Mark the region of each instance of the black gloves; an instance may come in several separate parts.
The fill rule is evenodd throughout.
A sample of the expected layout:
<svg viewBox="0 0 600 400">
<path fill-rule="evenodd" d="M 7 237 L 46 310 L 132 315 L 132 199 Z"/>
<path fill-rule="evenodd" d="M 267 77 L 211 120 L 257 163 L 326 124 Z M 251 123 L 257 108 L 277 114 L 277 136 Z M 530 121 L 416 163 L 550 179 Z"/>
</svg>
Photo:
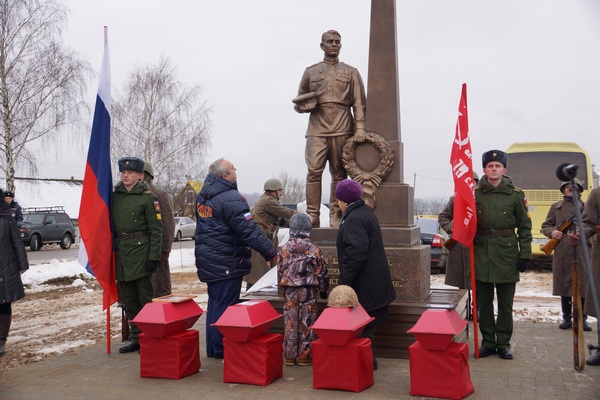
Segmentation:
<svg viewBox="0 0 600 400">
<path fill-rule="evenodd" d="M 517 263 L 517 268 L 519 272 L 525 272 L 525 271 L 529 265 L 530 261 L 531 260 L 523 259 L 519 259 Z"/>
<path fill-rule="evenodd" d="M 145 267 L 146 272 L 151 273 L 153 273 L 157 271 L 159 265 L 159 261 L 152 260 L 148 260 Z"/>
<path fill-rule="evenodd" d="M 323 299 L 327 299 L 328 295 L 328 293 L 326 292 L 320 292 L 320 298 Z"/>
</svg>

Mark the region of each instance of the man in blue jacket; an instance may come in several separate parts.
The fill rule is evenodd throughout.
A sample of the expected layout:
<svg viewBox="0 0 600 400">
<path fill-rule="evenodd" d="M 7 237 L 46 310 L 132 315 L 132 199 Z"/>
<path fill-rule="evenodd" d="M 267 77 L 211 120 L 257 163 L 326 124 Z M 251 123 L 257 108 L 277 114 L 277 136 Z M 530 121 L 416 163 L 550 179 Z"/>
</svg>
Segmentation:
<svg viewBox="0 0 600 400">
<path fill-rule="evenodd" d="M 209 173 L 197 198 L 196 207 L 197 223 L 195 245 L 195 255 L 198 278 L 207 284 L 208 294 L 208 309 L 206 315 L 206 344 L 208 357 L 223 358 L 224 354 L 222 336 L 216 327 L 212 326 L 229 306 L 239 302 L 242 278 L 251 271 L 251 249 L 257 251 L 271 266 L 275 266 L 277 252 L 254 221 L 246 200 L 237 190 L 237 178 L 236 169 L 231 162 L 221 158 L 212 163 L 209 168 Z"/>
</svg>

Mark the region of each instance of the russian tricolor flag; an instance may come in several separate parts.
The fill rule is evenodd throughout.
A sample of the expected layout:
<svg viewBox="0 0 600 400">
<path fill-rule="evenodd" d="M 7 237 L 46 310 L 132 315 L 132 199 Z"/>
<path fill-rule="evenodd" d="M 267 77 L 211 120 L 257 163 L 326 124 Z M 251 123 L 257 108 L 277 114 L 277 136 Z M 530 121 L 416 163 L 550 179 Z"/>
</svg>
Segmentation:
<svg viewBox="0 0 600 400">
<path fill-rule="evenodd" d="M 116 284 L 115 259 L 113 245 L 113 237 L 111 223 L 112 177 L 110 155 L 110 130 L 111 94 L 110 57 L 107 36 L 107 27 L 104 27 L 104 52 L 101 69 L 86 167 L 79 216 L 79 224 L 81 239 L 79 258 L 80 263 L 93 273 L 103 289 L 103 311 L 119 299 Z"/>
</svg>

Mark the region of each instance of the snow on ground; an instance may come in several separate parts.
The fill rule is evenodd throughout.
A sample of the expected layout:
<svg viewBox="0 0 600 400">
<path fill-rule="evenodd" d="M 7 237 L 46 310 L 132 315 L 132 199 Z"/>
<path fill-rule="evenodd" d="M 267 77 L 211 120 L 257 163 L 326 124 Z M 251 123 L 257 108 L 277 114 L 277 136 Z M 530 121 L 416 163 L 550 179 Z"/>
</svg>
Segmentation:
<svg viewBox="0 0 600 400">
<path fill-rule="evenodd" d="M 552 274 L 548 272 L 530 271 L 521 274 L 521 280 L 517 285 L 517 289 L 515 297 L 515 319 L 520 320 L 555 321 L 560 320 L 560 298 L 552 295 Z M 43 284 L 49 280 L 62 277 L 80 276 L 90 278 L 89 273 L 76 261 L 60 261 L 55 259 L 48 264 L 32 265 L 29 270 L 22 275 L 23 283 L 28 285 L 28 293 L 47 289 L 49 285 Z M 174 249 L 171 253 L 169 261 L 172 273 L 185 272 L 195 272 L 194 249 Z M 443 283 L 445 275 L 441 274 L 431 275 L 431 288 L 451 288 Z M 87 287 L 83 281 L 77 279 L 72 286 L 81 286 L 82 291 L 94 290 Z M 201 303 L 206 301 L 203 297 Z"/>
</svg>

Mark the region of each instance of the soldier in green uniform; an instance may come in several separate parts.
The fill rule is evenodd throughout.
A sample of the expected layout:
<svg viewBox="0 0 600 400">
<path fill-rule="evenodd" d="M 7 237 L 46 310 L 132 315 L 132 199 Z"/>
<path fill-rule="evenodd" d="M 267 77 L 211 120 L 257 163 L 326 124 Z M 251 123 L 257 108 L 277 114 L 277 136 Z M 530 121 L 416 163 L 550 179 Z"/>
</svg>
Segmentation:
<svg viewBox="0 0 600 400">
<path fill-rule="evenodd" d="M 516 285 L 519 280 L 519 273 L 526 269 L 531 259 L 532 224 L 527 209 L 527 201 L 522 190 L 516 187 L 510 177 L 506 176 L 508 157 L 506 153 L 499 150 L 491 150 L 483 154 L 482 159 L 484 175 L 480 180 L 475 192 L 477 219 L 477 232 L 474 242 L 477 304 L 479 312 L 479 326 L 482 336 L 482 344 L 479 350 L 479 357 L 486 357 L 496 353 L 503 359 L 513 359 L 510 349 L 510 341 L 513 330 L 513 303 Z M 498 317 L 494 318 L 494 289 L 498 299 Z"/>
<path fill-rule="evenodd" d="M 129 321 L 135 318 L 144 305 L 152 301 L 153 295 L 152 274 L 157 270 L 161 258 L 162 232 L 161 214 L 158 199 L 150 190 L 148 184 L 142 181 L 143 175 L 144 161 L 134 157 L 123 157 L 118 162 L 119 169 L 122 175 L 122 181 L 116 185 L 113 195 L 111 222 L 113 228 L 116 257 L 116 274 L 122 300 L 125 304 Z M 127 353 L 139 350 L 138 335 L 140 331 L 135 324 L 130 322 L 130 340 L 129 344 L 119 349 L 119 353 Z"/>
<path fill-rule="evenodd" d="M 278 235 L 279 227 L 287 227 L 290 219 L 297 212 L 289 208 L 282 206 L 279 201 L 283 194 L 283 185 L 278 179 L 268 179 L 264 184 L 264 193 L 256 202 L 251 211 L 254 217 L 254 220 L 260 228 L 261 232 L 266 236 L 276 250 L 279 244 Z M 265 260 L 260 254 L 253 250 L 251 260 L 252 270 L 244 279 L 247 282 L 246 291 L 263 276 L 270 268 Z"/>
</svg>

